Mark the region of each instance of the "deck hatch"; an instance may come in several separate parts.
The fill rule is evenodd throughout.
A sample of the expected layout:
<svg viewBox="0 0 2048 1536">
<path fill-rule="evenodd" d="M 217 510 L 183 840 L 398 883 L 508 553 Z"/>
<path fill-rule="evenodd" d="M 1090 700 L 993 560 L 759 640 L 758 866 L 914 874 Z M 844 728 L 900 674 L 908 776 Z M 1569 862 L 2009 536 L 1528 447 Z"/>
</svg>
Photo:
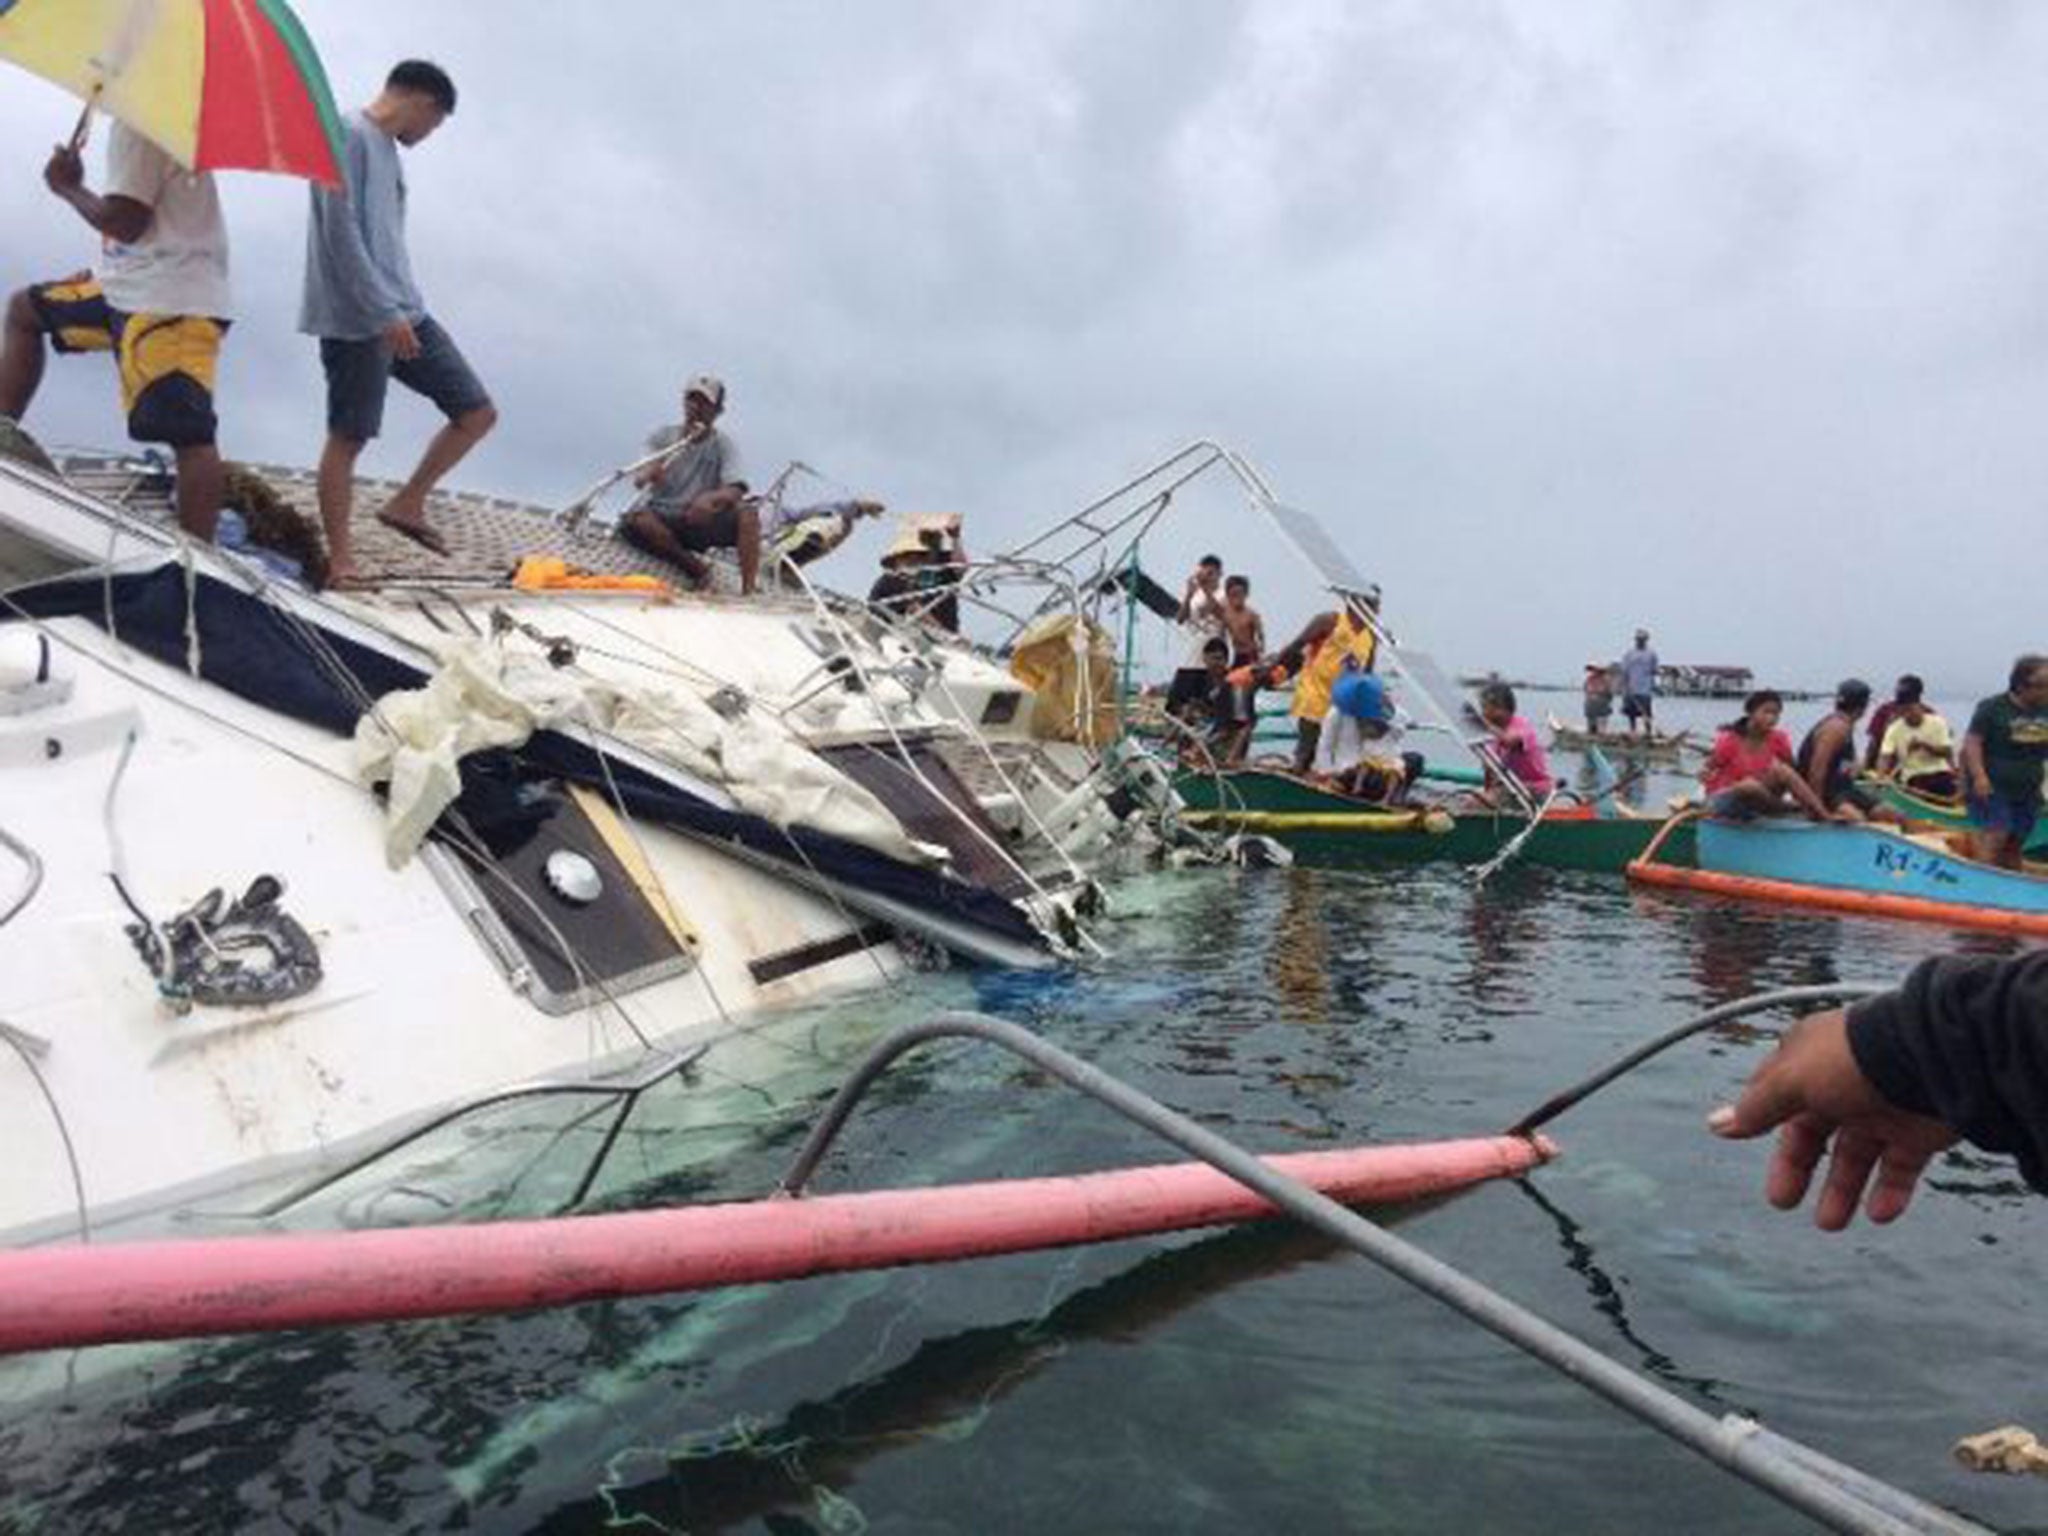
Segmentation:
<svg viewBox="0 0 2048 1536">
<path fill-rule="evenodd" d="M 494 873 L 479 867 L 477 857 L 434 841 L 421 850 L 436 876 L 467 917 L 477 937 L 512 985 L 544 1012 L 557 1015 L 665 980 L 690 969 L 695 960 L 672 924 L 653 905 L 644 887 L 615 855 L 601 829 L 574 799 L 550 791 L 531 798 L 531 823 L 514 834 L 499 837 Z M 559 871 L 579 861 L 595 873 L 595 899 L 572 901 L 556 890 L 547 873 L 550 859 Z"/>
<path fill-rule="evenodd" d="M 818 748 L 830 763 L 876 796 L 895 815 L 912 838 L 946 847 L 955 870 L 964 878 L 1012 900 L 1031 893 L 1030 884 L 998 849 L 1009 844 L 931 741 L 911 741 L 905 747 L 915 772 L 893 746 L 855 742 Z"/>
</svg>

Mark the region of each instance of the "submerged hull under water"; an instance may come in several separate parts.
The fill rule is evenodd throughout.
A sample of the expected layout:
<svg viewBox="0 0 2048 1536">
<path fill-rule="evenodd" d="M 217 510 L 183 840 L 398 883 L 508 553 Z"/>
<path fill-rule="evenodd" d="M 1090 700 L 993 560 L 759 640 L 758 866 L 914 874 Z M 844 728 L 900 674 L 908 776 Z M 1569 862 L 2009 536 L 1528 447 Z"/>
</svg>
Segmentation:
<svg viewBox="0 0 2048 1536">
<path fill-rule="evenodd" d="M 251 1183 L 458 1107 L 539 1083 L 598 1082 L 759 1015 L 890 982 L 939 952 L 1008 966 L 1052 963 L 1046 929 L 1083 883 L 1064 847 L 1059 892 L 1016 866 L 1013 890 L 961 872 L 951 849 L 920 861 L 757 805 L 750 768 L 799 761 L 822 779 L 820 737 L 890 753 L 905 739 L 967 754 L 987 744 L 907 690 L 843 687 L 830 662 L 855 646 L 878 677 L 897 640 L 826 627 L 806 598 L 653 601 L 639 594 L 526 594 L 495 584 L 324 597 L 265 580 L 224 553 L 190 550 L 112 498 L 0 463 L 0 642 L 32 663 L 0 666 L 0 720 L 0 829 L 16 840 L 0 863 L 0 1117 L 14 1134 L 0 1196 L 0 1242 L 35 1242 L 199 1202 L 231 1211 Z M 468 646 L 555 672 L 594 697 L 657 680 L 639 701 L 664 725 L 693 700 L 694 756 L 573 722 L 462 760 L 460 799 L 417 852 L 395 847 L 384 803 L 363 783 L 353 727 L 383 699 L 447 675 L 449 648 Z M 962 697 L 1019 691 L 999 668 L 966 655 L 941 658 Z M 977 802 L 931 809 L 927 818 L 965 845 L 987 840 Z M 728 680 L 718 699 L 752 721 L 721 734 L 697 657 Z M 1030 742 L 1009 742 L 1018 800 L 1032 797 Z M 1085 764 L 1057 793 L 1088 803 Z M 547 520 L 493 505 L 488 515 L 543 529 Z M 452 529 L 485 511 L 439 504 Z"/>
</svg>

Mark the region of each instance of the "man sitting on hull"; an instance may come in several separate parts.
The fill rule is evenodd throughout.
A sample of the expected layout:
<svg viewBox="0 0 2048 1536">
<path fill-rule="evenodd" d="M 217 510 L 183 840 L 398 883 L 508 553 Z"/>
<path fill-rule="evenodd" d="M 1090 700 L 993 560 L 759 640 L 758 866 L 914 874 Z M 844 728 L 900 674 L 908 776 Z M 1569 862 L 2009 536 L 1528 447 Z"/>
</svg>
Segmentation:
<svg viewBox="0 0 2048 1536">
<path fill-rule="evenodd" d="M 620 525 L 620 535 L 637 547 L 678 567 L 699 588 L 709 583 L 710 569 L 701 555 L 717 548 L 737 551 L 743 593 L 754 593 L 758 581 L 762 532 L 758 507 L 748 500 L 747 485 L 738 473 L 738 456 L 728 436 L 715 425 L 725 404 L 725 386 L 713 376 L 698 376 L 685 387 L 683 422 L 658 429 L 648 440 L 650 450 L 676 449 L 635 477 L 645 494 Z"/>
</svg>

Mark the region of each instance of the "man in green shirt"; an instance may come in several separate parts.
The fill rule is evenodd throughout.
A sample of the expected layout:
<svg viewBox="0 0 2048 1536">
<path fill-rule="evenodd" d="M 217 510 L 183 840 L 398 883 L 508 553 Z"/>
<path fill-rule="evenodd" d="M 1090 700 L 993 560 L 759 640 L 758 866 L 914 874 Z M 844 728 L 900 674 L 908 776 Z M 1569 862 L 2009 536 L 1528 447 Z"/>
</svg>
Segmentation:
<svg viewBox="0 0 2048 1536">
<path fill-rule="evenodd" d="M 2022 867 L 2022 850 L 2041 811 L 2044 762 L 2048 762 L 2048 656 L 2025 655 L 2013 664 L 2007 693 L 1980 701 L 1973 713 L 1963 745 L 1962 764 L 1978 859 L 2014 868 Z"/>
</svg>

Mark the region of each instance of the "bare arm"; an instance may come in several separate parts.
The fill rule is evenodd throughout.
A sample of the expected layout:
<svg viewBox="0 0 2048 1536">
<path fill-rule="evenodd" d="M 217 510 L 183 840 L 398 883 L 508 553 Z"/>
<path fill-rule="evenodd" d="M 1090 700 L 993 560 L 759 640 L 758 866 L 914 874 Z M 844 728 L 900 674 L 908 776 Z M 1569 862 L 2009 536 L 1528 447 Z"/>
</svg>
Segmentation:
<svg viewBox="0 0 2048 1536">
<path fill-rule="evenodd" d="M 1830 768 L 1846 728 L 1839 720 L 1830 719 L 1819 727 L 1813 740 L 1813 748 L 1803 776 L 1804 782 L 1817 801 L 1824 796 L 1828 785 Z"/>
<path fill-rule="evenodd" d="M 1326 641 L 1335 630 L 1337 615 L 1333 612 L 1326 612 L 1310 620 L 1297 637 L 1284 647 L 1276 659 L 1281 666 L 1290 673 L 1299 670 L 1309 649 Z"/>
<path fill-rule="evenodd" d="M 1984 745 L 1982 736 L 1974 730 L 1965 735 L 1962 753 L 1962 762 L 1968 790 L 1980 798 L 1988 798 L 1992 792 L 1984 756 Z"/>
<path fill-rule="evenodd" d="M 1833 819 L 1834 813 L 1829 810 L 1822 796 L 1810 783 L 1808 777 L 1800 775 L 1795 770 L 1783 773 L 1785 786 L 1795 802 L 1812 818 L 1823 821 Z"/>
<path fill-rule="evenodd" d="M 46 185 L 98 233 L 120 244 L 132 244 L 146 235 L 154 220 L 154 210 L 149 205 L 121 195 L 96 195 L 85 185 L 82 161 L 77 151 L 65 145 L 54 149 L 44 173 Z"/>
</svg>

